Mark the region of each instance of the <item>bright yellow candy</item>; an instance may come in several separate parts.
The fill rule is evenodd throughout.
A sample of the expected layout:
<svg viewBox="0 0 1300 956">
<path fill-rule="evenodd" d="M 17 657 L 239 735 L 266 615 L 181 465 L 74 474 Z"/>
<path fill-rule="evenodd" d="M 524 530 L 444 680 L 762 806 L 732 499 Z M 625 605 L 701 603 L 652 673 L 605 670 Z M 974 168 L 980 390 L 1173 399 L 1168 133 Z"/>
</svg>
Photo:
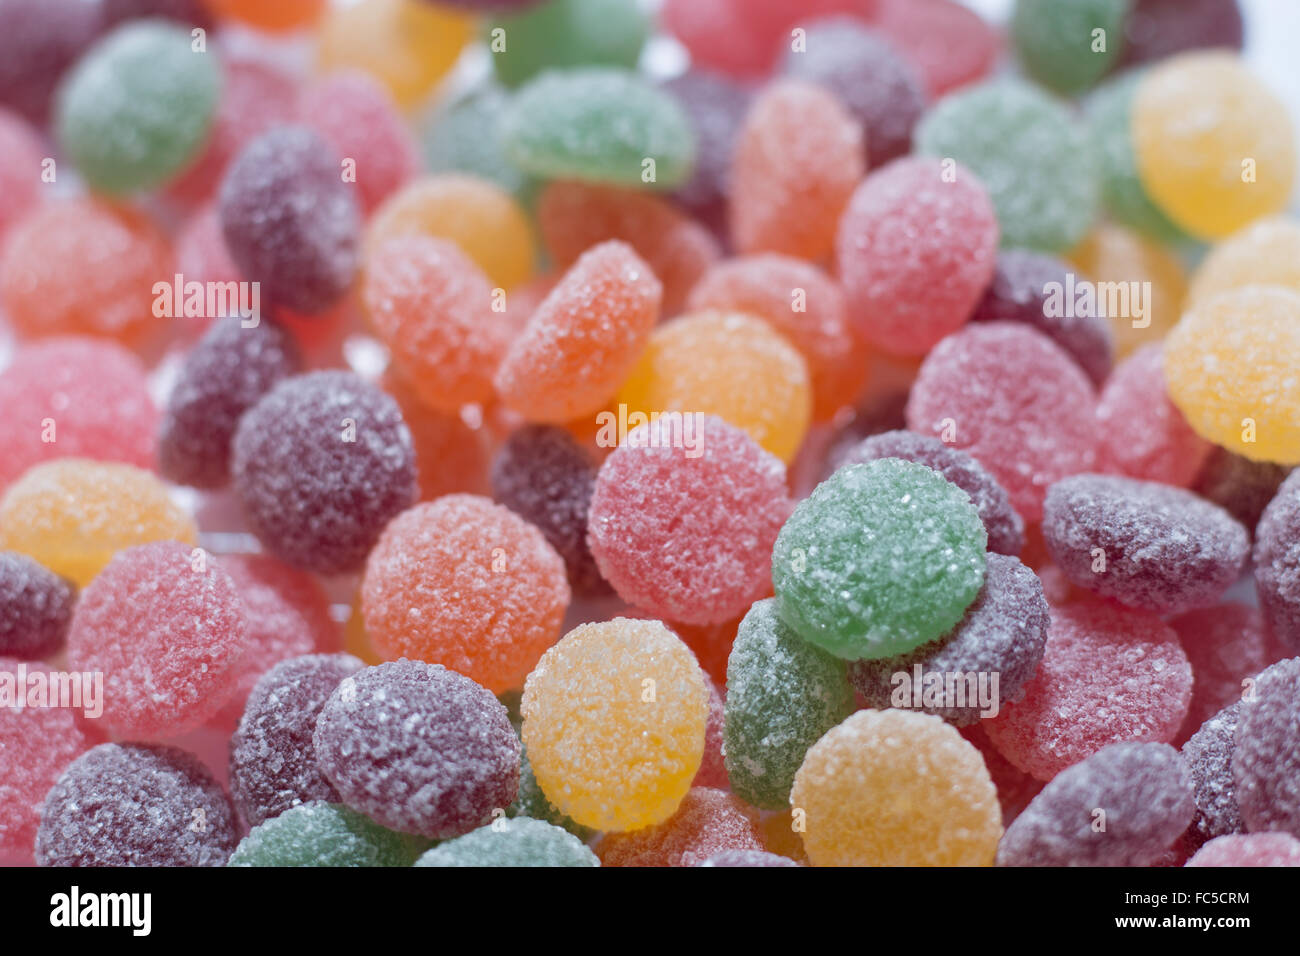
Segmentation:
<svg viewBox="0 0 1300 956">
<path fill-rule="evenodd" d="M 1136 315 L 1108 316 L 1117 360 L 1124 358 L 1143 346 L 1161 340 L 1179 320 L 1187 287 L 1186 271 L 1180 261 L 1162 246 L 1125 228 L 1110 224 L 1098 226 L 1070 255 L 1069 259 L 1087 279 L 1096 282 L 1150 283 L 1150 297 L 1143 296 L 1145 315 L 1140 319 Z"/>
<path fill-rule="evenodd" d="M 1231 290 L 1199 303 L 1187 313 L 1166 340 L 1164 358 L 1168 394 L 1197 434 L 1249 460 L 1300 465 L 1300 300 L 1300 293 L 1278 286 L 1253 285 Z"/>
<path fill-rule="evenodd" d="M 1286 206 L 1294 183 L 1296 156 L 1294 132 L 1285 107 L 1244 65 L 1236 54 L 1221 51 L 1185 53 L 1150 68 L 1138 83 L 1132 109 L 1131 126 L 1139 176 L 1148 195 L 1170 219 L 1194 235 L 1210 238 L 1228 235 L 1260 217 L 1275 214 Z"/>
<path fill-rule="evenodd" d="M 523 742 L 538 783 L 547 798 L 574 821 L 603 831 L 626 831 L 657 824 L 671 817 L 688 791 L 703 756 L 708 699 L 704 675 L 688 647 L 659 621 L 618 618 L 606 622 L 582 625 L 569 633 L 542 656 L 526 683 L 521 705 Z"/>
<path fill-rule="evenodd" d="M 197 530 L 191 518 L 170 499 L 166 486 L 152 473 L 130 465 L 66 458 L 34 466 L 9 488 L 0 504 L 0 548 L 25 553 L 50 569 L 84 586 L 122 549 L 154 541 L 171 540 L 197 543 Z"/>
<path fill-rule="evenodd" d="M 1194 276 L 1188 297 L 1188 305 L 1193 306 L 1219 293 L 1251 284 L 1284 286 L 1300 293 L 1300 222 L 1287 219 L 1270 219 L 1255 224 L 1223 241 L 1204 259 Z"/>
<path fill-rule="evenodd" d="M 532 232 L 526 214 L 511 195 L 489 181 L 465 174 L 444 174 L 418 178 L 387 199 L 373 215 L 366 238 L 367 258 L 385 239 L 414 234 L 428 235 L 452 241 L 484 271 L 496 286 L 509 290 L 531 278 L 534 270 L 534 246 Z"/>
<path fill-rule="evenodd" d="M 789 464 L 804 439 L 811 415 L 811 386 L 806 362 L 801 353 L 767 323 L 745 313 L 708 310 L 684 315 L 655 329 L 640 360 L 616 398 L 630 410 L 645 413 L 675 411 L 714 414 L 749 433 L 762 447 Z"/>
<path fill-rule="evenodd" d="M 790 800 L 795 817 L 805 813 L 803 843 L 813 866 L 992 866 L 1003 829 L 997 793 L 980 752 L 945 721 L 933 715 L 892 709 L 859 711 L 828 732 L 808 752 L 795 778 Z"/>
<path fill-rule="evenodd" d="M 322 72 L 352 67 L 371 73 L 387 86 L 399 104 L 405 107 L 417 105 L 453 66 L 472 34 L 472 18 L 456 11 L 416 0 L 363 0 L 355 5 L 334 5 L 320 25 L 317 54 L 318 64 Z"/>
</svg>

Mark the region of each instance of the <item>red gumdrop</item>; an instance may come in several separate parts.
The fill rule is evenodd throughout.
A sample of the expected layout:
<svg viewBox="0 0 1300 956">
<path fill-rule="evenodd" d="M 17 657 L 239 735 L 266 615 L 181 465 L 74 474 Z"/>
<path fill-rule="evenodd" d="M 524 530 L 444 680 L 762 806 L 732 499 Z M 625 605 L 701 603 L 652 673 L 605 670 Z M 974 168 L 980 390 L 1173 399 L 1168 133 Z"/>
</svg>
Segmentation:
<svg viewBox="0 0 1300 956">
<path fill-rule="evenodd" d="M 937 158 L 911 157 L 893 161 L 870 175 L 857 187 L 840 221 L 835 243 L 836 262 L 849 304 L 850 317 L 865 338 L 890 353 L 919 356 L 966 323 L 993 278 L 996 268 L 999 231 L 996 214 L 985 187 L 973 173 L 960 166 L 951 171 Z"/>
<path fill-rule="evenodd" d="M 991 71 L 1001 47 L 1001 39 L 996 30 L 971 9 L 953 0 L 880 0 L 875 25 L 898 46 L 920 71 L 931 96 L 935 97 L 979 79 Z"/>
<path fill-rule="evenodd" d="M 687 794 L 672 817 L 660 824 L 631 832 L 607 834 L 595 847 L 603 866 L 669 867 L 674 866 L 693 866 L 724 850 L 743 850 L 760 851 L 764 849 L 759 834 L 757 813 L 737 798 L 720 790 L 695 786 Z"/>
<path fill-rule="evenodd" d="M 1084 372 L 1062 349 L 1045 336 L 1019 323 L 992 322 L 973 325 L 939 343 L 924 360 L 908 401 L 907 422 L 912 430 L 935 436 L 971 453 L 1004 486 L 1015 508 L 1028 523 L 1041 520 L 1047 487 L 1063 477 L 1090 470 L 1094 461 L 1096 436 L 1095 393 Z"/>
<path fill-rule="evenodd" d="M 19 116 L 0 106 L 0 237 L 31 208 L 38 203 L 40 196 L 42 164 L 46 151 L 35 129 Z"/>
</svg>

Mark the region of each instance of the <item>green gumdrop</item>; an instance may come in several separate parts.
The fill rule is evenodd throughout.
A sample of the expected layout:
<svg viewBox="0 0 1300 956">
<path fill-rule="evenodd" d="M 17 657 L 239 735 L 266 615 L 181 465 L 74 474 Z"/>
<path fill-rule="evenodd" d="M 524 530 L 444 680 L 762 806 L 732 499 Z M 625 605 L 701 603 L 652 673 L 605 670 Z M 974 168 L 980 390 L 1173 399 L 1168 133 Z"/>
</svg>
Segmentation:
<svg viewBox="0 0 1300 956">
<path fill-rule="evenodd" d="M 949 631 L 961 618 L 983 585 L 987 533 L 968 494 L 928 467 L 899 459 L 887 458 L 840 468 L 797 506 L 779 534 L 773 553 L 773 581 L 780 618 L 803 638 L 844 659 L 875 659 L 900 655 Z"/>
<path fill-rule="evenodd" d="M 412 865 L 433 842 L 426 838 L 388 830 L 361 814 L 342 805 L 310 801 L 292 808 L 257 826 L 241 841 L 228 862 L 228 866 L 261 867 L 403 867 Z"/>
<path fill-rule="evenodd" d="M 1155 206 L 1144 190 L 1138 173 L 1131 129 L 1132 103 L 1141 72 L 1135 71 L 1122 75 L 1100 87 L 1088 100 L 1087 109 L 1092 140 L 1097 144 L 1103 204 L 1108 214 L 1119 223 L 1165 243 L 1183 243 L 1189 238 Z"/>
<path fill-rule="evenodd" d="M 593 67 L 543 73 L 519 90 L 503 118 L 502 135 L 508 157 L 520 169 L 540 178 L 559 178 L 666 189 L 679 185 L 690 175 L 696 142 L 688 118 L 673 97 L 631 72 L 614 68 Z"/>
<path fill-rule="evenodd" d="M 545 69 L 595 65 L 635 67 L 650 32 L 650 20 L 636 0 L 548 0 L 517 13 L 498 15 L 486 23 L 487 41 L 497 79 L 508 86 L 518 86 Z"/>
<path fill-rule="evenodd" d="M 746 801 L 762 809 L 787 809 L 795 775 L 811 745 L 855 711 L 855 699 L 844 662 L 801 638 L 779 620 L 775 598 L 756 602 L 741 622 L 728 659 L 724 727 L 724 757 L 732 791 Z"/>
<path fill-rule="evenodd" d="M 1024 81 L 1001 79 L 962 89 L 940 100 L 919 122 L 914 138 L 918 153 L 954 160 L 972 170 L 988 189 L 998 215 L 1002 247 L 1062 253 L 1070 250 L 1086 236 L 1096 218 L 1101 198 L 1096 156 L 1084 124 L 1076 121 L 1061 103 Z"/>
<path fill-rule="evenodd" d="M 418 867 L 591 867 L 600 865 L 597 857 L 581 840 L 561 828 L 539 820 L 522 817 L 510 820 L 501 819 L 464 835 L 445 842 L 421 856 L 414 864 Z"/>
<path fill-rule="evenodd" d="M 501 122 L 511 96 L 497 86 L 489 86 L 467 97 L 439 107 L 427 116 L 422 127 L 422 142 L 426 168 L 431 172 L 461 172 L 471 174 L 493 182 L 525 202 L 531 201 L 538 185 L 506 158 L 501 137 Z"/>
<path fill-rule="evenodd" d="M 1132 0 L 1017 0 L 1010 24 L 1010 36 L 1018 57 L 1028 74 L 1044 85 L 1060 93 L 1076 93 L 1090 88 L 1109 71 L 1122 51 L 1125 24 Z"/>
<path fill-rule="evenodd" d="M 183 170 L 199 154 L 210 131 L 218 101 L 222 78 L 214 53 L 193 51 L 189 32 L 160 20 L 132 21 L 112 32 L 87 52 L 66 80 L 58 98 L 55 125 L 58 142 L 94 192 L 119 195 L 158 187 Z"/>
</svg>

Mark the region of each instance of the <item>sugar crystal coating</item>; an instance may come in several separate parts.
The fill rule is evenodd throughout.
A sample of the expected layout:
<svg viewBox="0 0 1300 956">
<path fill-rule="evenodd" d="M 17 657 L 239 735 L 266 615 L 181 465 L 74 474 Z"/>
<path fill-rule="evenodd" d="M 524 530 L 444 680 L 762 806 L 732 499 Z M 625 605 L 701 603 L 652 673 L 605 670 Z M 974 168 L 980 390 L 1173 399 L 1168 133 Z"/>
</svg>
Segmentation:
<svg viewBox="0 0 1300 956">
<path fill-rule="evenodd" d="M 1106 747 L 1056 776 L 1008 828 L 998 848 L 999 866 L 1148 866 L 1159 860 L 1189 824 L 1195 811 L 1191 779 L 1186 765 L 1174 748 L 1162 743 L 1117 743 Z"/>
<path fill-rule="evenodd" d="M 1173 739 L 1185 717 L 1192 690 L 1192 670 L 1173 630 L 1149 613 L 1083 599 L 1054 609 L 1044 656 L 1021 701 L 1004 706 L 997 717 L 983 724 L 994 745 L 1017 767 L 1044 781 L 1111 744 L 1124 741 L 1167 742 Z"/>
<path fill-rule="evenodd" d="M 593 867 L 601 865 L 599 859 L 578 837 L 550 823 L 526 817 L 498 821 L 443 843 L 423 854 L 414 865 L 420 867 Z"/>
<path fill-rule="evenodd" d="M 635 0 L 551 0 L 520 10 L 496 11 L 485 25 L 488 32 L 499 29 L 511 40 L 491 57 L 495 77 L 508 86 L 517 86 L 545 69 L 594 65 L 605 65 L 635 68 L 650 30 L 650 16 Z"/>
<path fill-rule="evenodd" d="M 730 788 L 724 757 L 725 743 L 724 731 L 725 723 L 725 699 L 718 686 L 706 670 L 706 683 L 709 699 L 705 738 L 705 745 L 700 767 L 692 783 L 693 787 L 709 787 L 726 790 Z"/>
<path fill-rule="evenodd" d="M 880 709 L 888 708 L 902 685 L 908 687 L 902 707 L 914 707 L 919 700 L 921 709 L 959 725 L 994 716 L 1002 705 L 1021 699 L 1042 658 L 1048 632 L 1049 612 L 1038 577 L 1015 557 L 989 553 L 982 590 L 951 632 L 902 656 L 879 660 L 856 661 L 848 667 L 850 680 L 869 706 Z M 916 687 L 918 673 L 926 683 L 937 677 L 945 689 L 933 705 L 927 701 L 923 688 Z M 965 675 L 998 680 L 988 700 Z M 947 687 L 960 688 L 957 699 L 947 698 Z M 907 675 L 908 684 L 900 685 L 899 674 Z M 958 683 L 950 684 L 951 674 Z"/>
<path fill-rule="evenodd" d="M 897 458 L 927 466 L 967 493 L 976 508 L 988 534 L 988 549 L 999 554 L 1018 555 L 1024 546 L 1024 521 L 1012 507 L 1006 491 L 970 454 L 932 437 L 902 430 L 892 430 L 868 437 L 844 451 L 837 461 L 837 467 L 853 463 L 863 463 L 881 458 Z"/>
<path fill-rule="evenodd" d="M 1193 670 L 1194 682 L 1192 699 L 1184 729 L 1185 734 L 1193 733 L 1218 712 L 1240 700 L 1248 680 L 1282 657 L 1280 645 L 1269 631 L 1259 610 L 1246 604 L 1226 603 L 1212 607 L 1197 609 L 1170 619 L 1169 623 L 1176 631 Z"/>
<path fill-rule="evenodd" d="M 1236 835 L 1227 835 L 1214 839 L 1201 848 L 1185 865 L 1191 867 L 1279 867 L 1300 866 L 1300 841 L 1289 834 L 1271 832 Z"/>
<path fill-rule="evenodd" d="M 63 647 L 67 635 L 77 591 L 71 583 L 25 555 L 4 550 L 0 555 L 0 658 L 13 658 L 31 660 L 51 657 Z"/>
<path fill-rule="evenodd" d="M 1215 245 L 1197 267 L 1188 294 L 1188 303 L 1194 305 L 1207 300 L 1218 294 L 1250 285 L 1276 285 L 1300 292 L 1300 221 L 1288 218 L 1269 218 L 1252 224 Z"/>
<path fill-rule="evenodd" d="M 158 437 L 159 469 L 172 481 L 201 488 L 218 488 L 230 481 L 231 445 L 241 416 L 274 386 L 298 371 L 302 362 L 291 335 L 282 327 L 270 321 L 261 321 L 249 328 L 240 317 L 218 318 L 187 355 L 168 400 Z"/>
<path fill-rule="evenodd" d="M 789 803 L 806 814 L 805 849 L 813 866 L 991 866 L 1002 831 L 1001 814 L 996 792 L 979 752 L 948 724 L 935 716 L 894 710 L 878 711 L 861 709 L 821 738 L 808 752 L 796 776 Z"/>
<path fill-rule="evenodd" d="M 1282 642 L 1293 649 L 1300 648 L 1300 478 L 1294 473 L 1281 484 L 1276 495 L 1266 508 L 1257 526 L 1254 553 L 1255 579 L 1261 608 L 1270 631 Z"/>
<path fill-rule="evenodd" d="M 1132 0 L 1075 0 L 1065 3 L 1054 0 L 1017 0 L 1008 30 L 1020 63 L 1035 80 L 1061 93 L 1073 93 L 1088 88 L 1107 72 L 1121 54 L 1123 29 Z M 1110 43 L 1085 42 L 1085 38 L 1097 38 L 1097 30 L 1102 38 L 1114 38 Z"/>
<path fill-rule="evenodd" d="M 939 96 L 983 77 L 992 70 L 1003 42 L 1001 32 L 972 9 L 953 0 L 878 0 L 880 29 L 919 69 L 931 96 Z"/>
<path fill-rule="evenodd" d="M 70 764 L 46 797 L 36 840 L 36 859 L 39 866 L 224 866 L 239 839 L 230 801 L 209 772 L 192 754 L 173 747 L 132 744 L 105 743 L 95 746 Z"/>
<path fill-rule="evenodd" d="M 1049 489 L 1044 505 L 1043 535 L 1053 561 L 1073 583 L 1124 604 L 1161 613 L 1174 613 L 1211 604 L 1236 580 L 1249 554 L 1249 537 L 1244 528 L 1224 510 L 1183 489 L 1117 476 L 1082 474 L 1062 479 Z"/>
<path fill-rule="evenodd" d="M 703 674 L 689 649 L 660 622 L 619 619 L 577 627 L 545 653 L 529 676 L 522 701 L 523 737 L 536 778 L 547 798 L 577 823 L 607 831 L 640 829 L 669 819 L 684 799 L 702 760 L 709 699 Z"/>
<path fill-rule="evenodd" d="M 268 548 L 290 564 L 327 574 L 359 568 L 387 521 L 413 502 L 416 494 L 415 458 L 410 433 L 393 398 L 354 374 L 338 370 L 314 372 L 286 379 L 264 396 L 241 419 L 234 439 L 232 468 L 236 495 L 255 533 Z"/>
<path fill-rule="evenodd" d="M 479 684 L 438 665 L 402 660 L 371 667 L 343 681 L 322 708 L 313 739 L 320 771 L 339 792 L 342 802 L 392 829 L 441 839 L 459 835 L 482 825 L 513 802 L 518 788 L 520 745 L 503 706 Z"/>
<path fill-rule="evenodd" d="M 624 443 L 612 452 L 598 471 L 589 512 L 588 542 L 602 575 L 624 600 L 657 615 L 694 624 L 713 624 L 733 618 L 766 593 L 770 583 L 768 555 L 788 508 L 784 467 L 743 432 L 712 415 L 686 415 L 676 420 L 664 417 L 631 430 Z"/>
<path fill-rule="evenodd" d="M 1191 773 L 1197 812 L 1187 833 L 1188 844 L 1193 848 L 1219 836 L 1244 832 L 1246 828 L 1237 803 L 1237 785 L 1232 772 L 1232 761 L 1242 704 L 1240 700 L 1205 721 L 1183 746 L 1182 753 Z"/>
<path fill-rule="evenodd" d="M 688 792 L 672 817 L 660 823 L 628 833 L 609 833 L 595 847 L 603 866 L 696 866 L 722 850 L 762 851 L 763 847 L 757 827 L 757 814 L 736 797 L 717 789 L 695 787 Z"/>
<path fill-rule="evenodd" d="M 237 867 L 400 867 L 411 866 L 428 844 L 429 840 L 386 829 L 363 815 L 342 805 L 318 800 L 297 805 L 256 825 L 239 843 L 226 865 Z"/>
<path fill-rule="evenodd" d="M 68 662 L 73 669 L 104 674 L 104 724 L 122 736 L 140 738 L 172 737 L 198 727 L 219 710 L 236 690 L 243 655 L 247 652 L 249 628 L 244 604 L 232 578 L 205 552 L 171 540 L 132 547 L 118 553 L 82 592 L 75 609 L 68 639 Z"/>
<path fill-rule="evenodd" d="M 249 280 L 260 282 L 262 295 L 270 302 L 307 314 L 320 313 L 335 304 L 351 284 L 358 261 L 358 244 L 361 214 L 354 194 L 340 176 L 340 163 L 331 146 L 312 130 L 298 126 L 278 126 L 249 142 L 230 166 L 221 185 L 219 201 L 224 236 L 232 258 Z"/>
<path fill-rule="evenodd" d="M 772 575 L 780 617 L 799 635 L 835 655 L 849 660 L 895 656 L 940 636 L 958 622 L 983 585 L 987 533 L 967 493 L 926 466 L 893 458 L 843 466 L 799 504 L 781 530 L 772 553 Z"/>
<path fill-rule="evenodd" d="M 232 798 L 242 820 L 252 828 L 306 802 L 317 801 L 339 802 L 338 793 L 320 771 L 316 762 L 313 737 L 320 712 L 341 681 L 363 669 L 363 663 L 349 654 L 305 655 L 284 660 L 267 671 L 257 683 L 244 708 L 243 716 L 230 742 L 230 778 Z"/>
<path fill-rule="evenodd" d="M 423 166 L 432 173 L 458 172 L 471 174 L 494 183 L 507 192 L 521 198 L 531 195 L 536 185 L 531 178 L 516 168 L 506 157 L 501 139 L 501 122 L 512 96 L 498 86 L 488 85 L 473 91 L 465 96 L 437 106 L 425 118 L 422 125 Z"/>
<path fill-rule="evenodd" d="M 1244 823 L 1250 831 L 1277 830 L 1300 836 L 1300 719 L 1295 704 L 1300 695 L 1300 658 L 1290 658 L 1273 665 L 1262 672 L 1244 698 L 1236 731 L 1232 763 L 1238 803 Z"/>
<path fill-rule="evenodd" d="M 809 747 L 856 709 L 843 662 L 791 631 L 778 617 L 774 598 L 756 602 L 741 622 L 727 664 L 724 732 L 724 757 L 732 790 L 755 807 L 781 810 L 789 805 L 790 787 Z"/>
<path fill-rule="evenodd" d="M 798 867 L 800 864 L 790 858 L 766 851 L 728 849 L 719 851 L 702 862 L 694 865 L 701 867 Z"/>
</svg>

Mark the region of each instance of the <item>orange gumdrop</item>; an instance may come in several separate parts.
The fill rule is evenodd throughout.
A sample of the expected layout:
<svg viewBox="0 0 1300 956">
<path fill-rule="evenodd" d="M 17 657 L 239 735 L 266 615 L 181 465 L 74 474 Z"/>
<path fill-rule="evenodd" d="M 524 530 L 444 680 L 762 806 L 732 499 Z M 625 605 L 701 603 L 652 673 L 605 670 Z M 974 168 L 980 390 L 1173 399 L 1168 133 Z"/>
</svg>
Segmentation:
<svg viewBox="0 0 1300 956">
<path fill-rule="evenodd" d="M 207 6 L 218 16 L 232 19 L 263 30 L 279 32 L 291 30 L 311 24 L 319 18 L 327 4 L 327 0 L 275 0 L 271 2 L 264 0 L 206 0 Z"/>
</svg>

